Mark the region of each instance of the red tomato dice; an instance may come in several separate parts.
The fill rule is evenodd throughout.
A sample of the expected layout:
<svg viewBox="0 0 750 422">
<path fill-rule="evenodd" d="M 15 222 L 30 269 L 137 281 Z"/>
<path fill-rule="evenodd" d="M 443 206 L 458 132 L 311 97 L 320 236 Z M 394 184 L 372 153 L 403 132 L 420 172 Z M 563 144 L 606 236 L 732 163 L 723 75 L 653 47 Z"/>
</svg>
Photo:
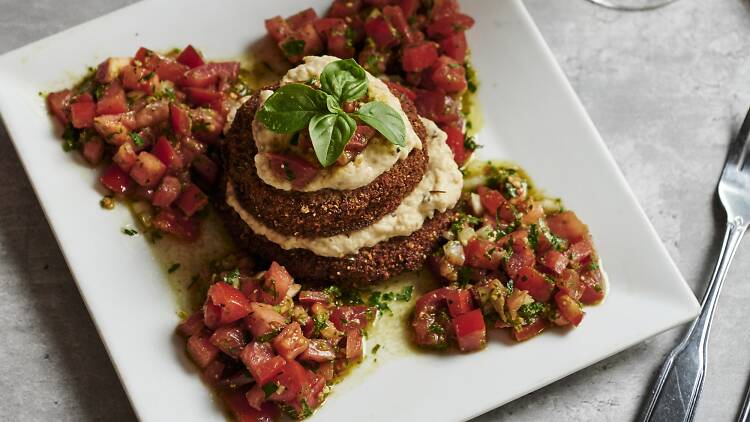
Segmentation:
<svg viewBox="0 0 750 422">
<path fill-rule="evenodd" d="M 256 339 L 282 329 L 286 324 L 286 318 L 280 314 L 270 305 L 262 303 L 252 302 L 250 305 L 250 313 L 245 320 L 247 327 Z"/>
<path fill-rule="evenodd" d="M 181 51 L 176 60 L 180 63 L 189 67 L 190 68 L 195 68 L 204 65 L 205 63 L 201 55 L 192 45 L 188 45 L 185 49 Z"/>
<path fill-rule="evenodd" d="M 465 62 L 468 45 L 464 31 L 447 37 L 438 42 L 442 53 L 462 64 Z"/>
<path fill-rule="evenodd" d="M 292 322 L 285 327 L 272 341 L 274 348 L 279 355 L 288 360 L 294 359 L 307 349 L 309 341 L 303 334 L 300 325 L 296 322 Z"/>
<path fill-rule="evenodd" d="M 450 36 L 464 31 L 471 28 L 475 23 L 474 19 L 467 15 L 458 13 L 450 16 L 443 17 L 433 21 L 427 28 L 427 33 L 430 38 L 441 38 Z"/>
<path fill-rule="evenodd" d="M 140 185 L 146 187 L 154 187 L 159 183 L 166 172 L 166 166 L 159 159 L 149 152 L 142 151 L 138 155 L 136 160 L 129 172 L 130 176 Z"/>
<path fill-rule="evenodd" d="M 546 302 L 550 299 L 554 286 L 548 282 L 540 272 L 530 267 L 523 267 L 518 272 L 514 280 L 516 288 L 527 291 L 536 301 L 542 302 Z"/>
<path fill-rule="evenodd" d="M 277 43 L 282 41 L 290 36 L 292 32 L 292 30 L 288 23 L 280 16 L 276 16 L 265 20 L 265 26 L 268 33 L 271 38 Z"/>
<path fill-rule="evenodd" d="M 564 211 L 559 213 L 548 216 L 546 220 L 547 225 L 552 233 L 572 243 L 573 243 L 583 240 L 589 233 L 587 226 L 580 221 L 575 213 L 571 211 Z"/>
<path fill-rule="evenodd" d="M 95 74 L 95 80 L 100 83 L 110 83 L 118 79 L 121 71 L 126 66 L 130 65 L 131 61 L 131 57 L 110 57 L 99 65 Z"/>
<path fill-rule="evenodd" d="M 452 322 L 459 348 L 463 352 L 474 351 L 482 349 L 486 343 L 486 329 L 484 319 L 481 310 L 477 309 L 453 318 Z"/>
<path fill-rule="evenodd" d="M 363 337 L 361 329 L 347 329 L 345 332 L 346 341 L 345 350 L 345 356 L 347 360 L 353 361 L 357 361 L 361 359 L 364 355 L 363 344 Z"/>
<path fill-rule="evenodd" d="M 585 287 L 581 299 L 582 303 L 589 305 L 593 305 L 601 302 L 605 296 L 605 291 L 604 278 L 602 272 L 597 269 L 590 269 L 592 270 L 585 271 L 580 274 L 580 279 Z"/>
<path fill-rule="evenodd" d="M 195 221 L 184 216 L 178 214 L 172 210 L 167 208 L 162 208 L 152 219 L 152 226 L 161 232 L 173 235 L 176 237 L 186 241 L 192 241 L 198 238 L 199 232 L 199 226 Z"/>
<path fill-rule="evenodd" d="M 356 52 L 351 40 L 347 35 L 347 31 L 349 30 L 349 26 L 346 23 L 342 22 L 332 26 L 326 36 L 328 54 L 344 59 L 354 57 Z"/>
<path fill-rule="evenodd" d="M 272 422 L 278 419 L 278 411 L 276 407 L 269 403 L 264 403 L 259 410 L 251 407 L 242 391 L 238 391 L 229 392 L 224 394 L 224 399 L 227 404 L 227 406 L 237 422 Z"/>
<path fill-rule="evenodd" d="M 210 342 L 226 354 L 236 358 L 240 356 L 240 354 L 245 346 L 246 340 L 243 332 L 241 328 L 234 326 L 224 326 L 216 329 L 210 338 Z"/>
<path fill-rule="evenodd" d="M 201 368 L 205 368 L 209 364 L 218 356 L 219 349 L 210 342 L 209 339 L 199 334 L 190 337 L 187 342 L 187 351 L 192 360 Z"/>
<path fill-rule="evenodd" d="M 74 127 L 79 129 L 92 127 L 94 118 L 96 113 L 96 105 L 91 102 L 77 102 L 70 105 L 71 122 Z"/>
<path fill-rule="evenodd" d="M 497 269 L 503 260 L 504 255 L 500 247 L 495 243 L 482 239 L 475 238 L 469 241 L 465 247 L 465 253 L 466 265 L 472 267 L 493 270 Z"/>
<path fill-rule="evenodd" d="M 115 193 L 125 193 L 130 187 L 132 183 L 132 180 L 129 175 L 125 172 L 116 164 L 112 164 L 106 169 L 100 177 L 100 181 L 106 188 Z"/>
<path fill-rule="evenodd" d="M 67 114 L 69 102 L 71 97 L 71 90 L 66 89 L 61 91 L 51 93 L 47 95 L 46 100 L 48 109 L 57 119 L 62 125 L 66 125 L 68 122 L 68 118 Z"/>
<path fill-rule="evenodd" d="M 213 89 L 199 88 L 188 87 L 184 89 L 185 93 L 189 102 L 195 105 L 203 105 L 212 104 L 222 99 L 223 95 Z"/>
<path fill-rule="evenodd" d="M 298 29 L 305 25 L 312 23 L 318 19 L 317 14 L 313 8 L 307 8 L 287 18 L 286 21 L 288 23 L 292 30 Z"/>
<path fill-rule="evenodd" d="M 318 173 L 319 169 L 303 159 L 292 156 L 273 153 L 263 153 L 268 160 L 272 171 L 281 179 L 289 180 L 294 188 L 298 189 L 303 187 L 309 183 Z"/>
<path fill-rule="evenodd" d="M 441 289 L 441 295 L 445 298 L 451 317 L 456 317 L 464 314 L 470 311 L 474 308 L 471 294 L 469 290 L 465 289 L 448 288 Z"/>
<path fill-rule="evenodd" d="M 441 90 L 448 93 L 457 93 L 466 90 L 467 84 L 464 66 L 448 56 L 442 56 L 432 65 L 431 80 L 436 87 Z"/>
<path fill-rule="evenodd" d="M 561 291 L 555 295 L 555 300 L 559 313 L 574 326 L 578 326 L 582 321 L 584 314 L 580 304 L 574 299 Z"/>
<path fill-rule="evenodd" d="M 539 260 L 541 264 L 554 273 L 559 275 L 564 271 L 567 266 L 569 261 L 567 256 L 555 250 L 549 250 L 543 254 Z"/>
<path fill-rule="evenodd" d="M 334 0 L 333 4 L 332 4 L 327 16 L 332 17 L 343 17 L 352 16 L 358 13 L 362 7 L 362 0 Z"/>
<path fill-rule="evenodd" d="M 190 217 L 208 205 L 208 198 L 195 184 L 188 184 L 183 190 L 176 202 L 177 207 L 188 217 Z"/>
<path fill-rule="evenodd" d="M 538 318 L 531 323 L 518 327 L 514 327 L 512 333 L 515 340 L 521 342 L 533 337 L 539 334 L 549 326 L 546 320 L 542 318 Z"/>
<path fill-rule="evenodd" d="M 458 0 L 434 0 L 432 9 L 430 12 L 430 17 L 433 21 L 459 13 L 459 7 Z"/>
<path fill-rule="evenodd" d="M 418 72 L 428 68 L 436 62 L 438 58 L 438 47 L 434 42 L 426 41 L 404 47 L 401 59 L 403 70 L 407 72 Z"/>
<path fill-rule="evenodd" d="M 593 246 L 589 239 L 583 239 L 571 245 L 567 252 L 570 256 L 572 261 L 579 263 L 581 262 L 593 254 Z"/>
<path fill-rule="evenodd" d="M 471 151 L 467 150 L 465 146 L 465 140 L 464 135 L 460 129 L 452 125 L 442 125 L 441 129 L 446 132 L 447 136 L 446 142 L 453 154 L 454 159 L 459 166 L 462 166 L 467 160 L 471 153 Z"/>
<path fill-rule="evenodd" d="M 178 326 L 177 330 L 182 336 L 189 337 L 198 334 L 202 331 L 205 326 L 203 322 L 203 312 L 197 311 L 192 314 L 184 321 Z"/>
<path fill-rule="evenodd" d="M 274 355 L 273 349 L 269 343 L 250 342 L 243 350 L 240 356 L 241 359 L 257 383 L 262 386 L 267 383 L 281 372 L 287 363 L 282 357 Z"/>
<path fill-rule="evenodd" d="M 160 63 L 156 69 L 156 73 L 160 80 L 165 81 L 165 80 L 170 81 L 174 83 L 178 83 L 183 79 L 184 75 L 190 68 L 190 67 L 184 64 L 171 60 L 165 60 Z"/>
<path fill-rule="evenodd" d="M 369 307 L 360 305 L 356 305 L 352 306 L 341 306 L 334 309 L 330 315 L 330 319 L 339 331 L 344 331 L 350 329 L 364 329 L 369 323 L 372 316 L 372 311 Z"/>
<path fill-rule="evenodd" d="M 128 111 L 128 107 L 125 93 L 119 82 L 115 81 L 110 84 L 106 89 L 103 96 L 99 100 L 96 105 L 96 115 L 120 114 Z"/>
<path fill-rule="evenodd" d="M 500 206 L 506 201 L 502 194 L 497 190 L 488 188 L 484 186 L 479 186 L 477 191 L 480 197 L 480 201 L 483 207 L 488 215 L 494 217 L 497 215 L 497 211 Z"/>
<path fill-rule="evenodd" d="M 263 275 L 263 287 L 260 293 L 260 301 L 273 305 L 277 305 L 286 297 L 288 289 L 294 281 L 292 277 L 283 266 L 274 261 Z"/>
<path fill-rule="evenodd" d="M 313 25 L 316 30 L 321 38 L 328 39 L 329 35 L 334 27 L 341 25 L 346 25 L 343 19 L 339 18 L 321 18 L 313 22 Z"/>
<path fill-rule="evenodd" d="M 207 297 L 207 302 L 212 304 L 221 308 L 221 313 L 216 325 L 224 325 L 232 323 L 247 316 L 251 310 L 250 302 L 238 289 L 224 282 L 218 282 L 211 285 L 208 290 Z M 215 325 L 210 323 L 206 318 L 206 324 L 213 329 Z"/>
<path fill-rule="evenodd" d="M 398 33 L 394 27 L 381 15 L 374 18 L 368 19 L 365 23 L 365 31 L 369 37 L 373 40 L 378 48 L 383 49 L 397 45 L 400 41 Z"/>
<path fill-rule="evenodd" d="M 179 197 L 181 190 L 181 183 L 176 177 L 170 176 L 165 176 L 162 180 L 159 186 L 152 197 L 152 205 L 159 207 L 168 207 Z"/>
<path fill-rule="evenodd" d="M 84 157 L 90 164 L 94 165 L 98 165 L 101 161 L 103 155 L 104 147 L 104 143 L 102 139 L 98 136 L 94 136 L 89 138 L 83 146 L 83 150 L 82 152 Z"/>
<path fill-rule="evenodd" d="M 458 103 L 451 97 L 437 90 L 418 90 L 415 104 L 420 115 L 434 121 L 439 124 L 443 123 L 448 124 L 454 123 L 459 120 L 458 107 Z"/>
<path fill-rule="evenodd" d="M 330 341 L 323 339 L 313 339 L 309 340 L 308 347 L 299 356 L 299 360 L 320 363 L 329 362 L 335 360 L 336 356 L 336 351 Z"/>
<path fill-rule="evenodd" d="M 189 135 L 191 131 L 191 120 L 188 111 L 183 107 L 173 103 L 171 103 L 169 107 L 170 107 L 170 118 L 173 131 L 178 135 Z"/>
<path fill-rule="evenodd" d="M 169 141 L 165 136 L 159 136 L 150 153 L 155 156 L 168 168 L 174 168 L 178 167 L 179 156 L 177 152 Z"/>
</svg>

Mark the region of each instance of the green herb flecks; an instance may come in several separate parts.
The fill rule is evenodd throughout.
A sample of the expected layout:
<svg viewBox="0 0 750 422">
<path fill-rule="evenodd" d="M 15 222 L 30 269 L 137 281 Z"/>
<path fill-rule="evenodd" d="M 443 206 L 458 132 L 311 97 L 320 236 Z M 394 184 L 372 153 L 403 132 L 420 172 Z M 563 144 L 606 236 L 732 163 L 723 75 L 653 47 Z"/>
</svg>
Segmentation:
<svg viewBox="0 0 750 422">
<path fill-rule="evenodd" d="M 373 355 L 377 354 L 377 353 L 382 346 L 380 344 L 376 344 L 372 349 L 371 352 Z"/>
<path fill-rule="evenodd" d="M 399 292 L 386 292 L 372 291 L 368 297 L 367 303 L 368 305 L 377 309 L 382 312 L 388 312 L 392 314 L 392 310 L 390 308 L 389 303 L 394 301 L 405 302 L 410 301 L 413 293 L 414 287 L 410 285 L 405 287 Z"/>
<path fill-rule="evenodd" d="M 281 49 L 287 57 L 292 57 L 299 56 L 303 53 L 305 45 L 305 41 L 296 39 L 292 39 L 288 41 L 281 45 Z"/>
<path fill-rule="evenodd" d="M 127 228 L 123 228 L 121 232 L 129 236 L 134 236 L 138 234 L 138 233 L 139 232 L 134 229 Z"/>
<path fill-rule="evenodd" d="M 181 264 L 179 263 L 175 263 L 171 265 L 168 270 L 168 273 L 171 274 L 178 270 L 181 266 Z"/>
<path fill-rule="evenodd" d="M 259 342 L 268 342 L 270 341 L 278 335 L 282 330 L 281 328 L 277 328 L 277 329 L 272 330 L 260 336 L 255 339 Z"/>
<path fill-rule="evenodd" d="M 144 140 L 139 134 L 134 132 L 130 132 L 129 136 L 137 147 L 141 147 L 145 145 L 145 141 Z"/>
<path fill-rule="evenodd" d="M 390 142 L 398 146 L 405 146 L 406 127 L 401 115 L 384 103 L 376 101 L 366 103 L 353 113 L 345 113 L 341 108 L 340 103 L 358 100 L 366 95 L 368 87 L 366 71 L 352 59 L 333 61 L 323 69 L 320 77 L 321 91 L 300 83 L 293 83 L 282 86 L 267 99 L 258 114 L 258 118 L 269 130 L 279 133 L 295 133 L 307 127 L 309 132 L 315 154 L 319 162 L 325 167 L 333 166 L 356 129 L 357 124 L 355 118 L 371 126 Z"/>
<path fill-rule="evenodd" d="M 270 382 L 263 385 L 262 388 L 265 398 L 268 398 L 274 393 L 278 390 L 279 386 L 276 382 Z"/>
<path fill-rule="evenodd" d="M 240 273 L 239 269 L 234 269 L 225 273 L 222 277 L 223 282 L 231 285 L 236 288 L 240 288 Z"/>
<path fill-rule="evenodd" d="M 540 302 L 533 302 L 531 303 L 522 305 L 518 310 L 518 314 L 527 321 L 539 317 L 545 316 L 549 311 L 549 307 L 547 304 Z"/>
<path fill-rule="evenodd" d="M 81 132 L 73 127 L 70 123 L 65 128 L 62 136 L 63 138 L 63 142 L 62 146 L 64 151 L 67 152 L 75 150 L 80 150 L 81 146 L 80 138 Z"/>
</svg>

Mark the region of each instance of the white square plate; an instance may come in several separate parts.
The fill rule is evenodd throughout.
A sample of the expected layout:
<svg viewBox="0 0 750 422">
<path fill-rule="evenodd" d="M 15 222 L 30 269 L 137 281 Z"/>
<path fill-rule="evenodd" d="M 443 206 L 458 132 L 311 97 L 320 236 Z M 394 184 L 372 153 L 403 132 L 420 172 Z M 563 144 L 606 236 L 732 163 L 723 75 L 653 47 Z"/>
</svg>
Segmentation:
<svg viewBox="0 0 750 422">
<path fill-rule="evenodd" d="M 525 343 L 512 345 L 493 340 L 484 352 L 458 356 L 410 355 L 383 360 L 374 371 L 360 370 L 336 388 L 314 420 L 405 420 L 455 421 L 473 417 L 552 382 L 696 316 L 698 305 L 640 207 L 520 0 L 466 1 L 462 8 L 478 22 L 468 35 L 480 81 L 479 96 L 486 124 L 480 134 L 484 158 L 510 158 L 529 171 L 537 185 L 551 195 L 558 196 L 589 225 L 611 282 L 608 300 L 603 306 L 589 308 L 584 325 L 567 333 L 553 331 Z M 108 213 L 100 211 L 94 171 L 76 163 L 75 154 L 65 154 L 38 91 L 58 90 L 70 84 L 83 70 L 109 56 L 131 55 L 141 44 L 161 51 L 194 43 L 212 59 L 240 56 L 250 44 L 265 35 L 263 19 L 276 15 L 290 15 L 305 6 L 294 0 L 260 2 L 239 0 L 208 5 L 200 0 L 179 2 L 157 1 L 141 2 L 0 57 L 0 112 L 75 279 L 139 418 L 150 421 L 209 421 L 224 418 L 193 371 L 188 370 L 172 337 L 176 321 L 174 298 L 165 280 L 163 266 L 156 261 L 142 237 L 130 239 L 120 234 L 120 227 L 133 221 L 124 206 Z M 321 13 L 330 0 L 310 1 Z"/>
</svg>

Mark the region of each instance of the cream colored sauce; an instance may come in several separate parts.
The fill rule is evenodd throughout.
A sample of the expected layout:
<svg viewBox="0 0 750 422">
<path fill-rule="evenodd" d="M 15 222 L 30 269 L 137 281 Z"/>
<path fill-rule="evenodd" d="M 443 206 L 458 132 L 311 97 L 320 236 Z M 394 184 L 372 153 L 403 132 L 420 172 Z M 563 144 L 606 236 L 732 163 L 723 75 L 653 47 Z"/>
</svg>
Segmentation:
<svg viewBox="0 0 750 422">
<path fill-rule="evenodd" d="M 296 190 L 310 192 L 322 189 L 350 190 L 365 186 L 392 167 L 398 161 L 406 158 L 414 148 L 422 149 L 421 142 L 411 125 L 398 100 L 390 91 L 384 82 L 366 72 L 368 80 L 368 96 L 373 101 L 380 101 L 390 106 L 400 114 L 406 126 L 405 147 L 397 147 L 379 135 L 373 138 L 363 152 L 345 166 L 334 166 L 323 170 L 305 186 Z M 340 59 L 332 56 L 309 56 L 304 58 L 304 63 L 288 71 L 281 81 L 281 85 L 297 82 L 304 82 L 313 78 L 318 79 L 326 64 Z M 276 133 L 269 130 L 256 120 L 253 124 L 253 135 L 259 152 L 278 151 L 284 148 L 291 139 L 291 134 Z M 256 154 L 255 161 L 258 176 L 266 183 L 278 189 L 292 190 L 291 181 L 278 177 L 272 170 L 268 160 L 263 154 Z M 261 103 L 273 93 L 270 91 L 261 91 Z"/>
<path fill-rule="evenodd" d="M 422 119 L 426 127 L 428 135 L 429 161 L 428 168 L 421 181 L 392 214 L 385 216 L 370 226 L 352 233 L 313 239 L 283 235 L 264 225 L 257 219 L 245 211 L 235 196 L 231 182 L 227 182 L 226 203 L 232 207 L 255 233 L 263 236 L 287 250 L 298 248 L 309 250 L 319 256 L 340 257 L 358 252 L 360 248 L 369 247 L 393 237 L 406 236 L 421 228 L 425 220 L 432 217 L 436 212 L 443 212 L 455 205 L 461 194 L 463 178 L 453 158 L 452 152 L 446 143 L 447 135 L 432 122 L 426 119 Z"/>
</svg>

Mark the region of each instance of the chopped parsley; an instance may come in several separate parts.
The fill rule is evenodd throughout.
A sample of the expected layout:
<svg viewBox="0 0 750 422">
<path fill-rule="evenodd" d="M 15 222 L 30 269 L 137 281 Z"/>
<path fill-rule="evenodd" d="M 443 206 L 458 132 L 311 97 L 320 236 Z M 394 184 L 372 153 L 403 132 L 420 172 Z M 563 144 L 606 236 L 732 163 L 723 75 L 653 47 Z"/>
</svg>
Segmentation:
<svg viewBox="0 0 750 422">
<path fill-rule="evenodd" d="M 372 349 L 371 352 L 374 356 L 375 353 L 376 355 L 381 346 L 380 344 L 376 344 Z"/>
<path fill-rule="evenodd" d="M 538 228 L 537 224 L 532 224 L 529 226 L 528 235 L 528 241 L 531 248 L 535 250 L 537 248 L 538 242 Z"/>
<path fill-rule="evenodd" d="M 450 229 L 455 235 L 458 235 L 466 224 L 473 225 L 479 224 L 481 221 L 481 219 L 475 216 L 467 214 L 460 212 L 457 219 L 452 222 Z"/>
<path fill-rule="evenodd" d="M 339 287 L 332 285 L 322 290 L 323 292 L 330 296 L 333 302 L 338 304 L 351 305 L 357 305 L 364 304 L 364 301 L 362 299 L 362 292 L 355 288 L 348 288 L 342 291 Z"/>
<path fill-rule="evenodd" d="M 145 142 L 143 138 L 137 133 L 133 132 L 132 131 L 129 135 L 130 137 L 133 141 L 135 145 L 135 146 L 140 147 L 144 146 Z"/>
<path fill-rule="evenodd" d="M 549 306 L 544 303 L 538 302 L 533 302 L 531 303 L 522 305 L 518 310 L 519 315 L 526 320 L 530 320 L 540 316 L 543 316 L 547 314 L 549 310 Z"/>
<path fill-rule="evenodd" d="M 414 287 L 410 285 L 405 287 L 399 292 L 386 292 L 382 293 L 378 291 L 371 292 L 368 298 L 367 304 L 372 307 L 376 308 L 382 312 L 388 311 L 386 312 L 393 313 L 389 306 L 389 302 L 398 301 L 403 302 L 407 302 L 411 300 Z"/>
<path fill-rule="evenodd" d="M 476 143 L 476 138 L 473 136 L 467 136 L 464 141 L 464 148 L 470 151 L 473 151 L 482 146 Z"/>
<path fill-rule="evenodd" d="M 127 228 L 123 228 L 121 232 L 129 236 L 134 236 L 139 233 L 134 229 Z"/>
<path fill-rule="evenodd" d="M 545 237 L 550 243 L 554 249 L 561 252 L 565 250 L 566 245 L 564 240 L 556 236 L 552 233 L 544 220 L 540 219 L 539 222 L 539 227 Z"/>
<path fill-rule="evenodd" d="M 286 42 L 281 46 L 282 50 L 287 57 L 299 56 L 303 53 L 305 45 L 305 41 L 293 39 Z"/>
<path fill-rule="evenodd" d="M 473 273 L 473 269 L 470 267 L 465 267 L 463 266 L 457 269 L 457 280 L 459 287 L 463 288 L 470 284 Z"/>
<path fill-rule="evenodd" d="M 94 89 L 94 95 L 96 99 L 97 100 L 101 99 L 104 95 L 106 88 L 107 87 L 103 84 L 98 84 Z"/>
<path fill-rule="evenodd" d="M 266 398 L 268 398 L 274 393 L 278 390 L 279 386 L 276 382 L 269 382 L 262 386 L 262 389 Z"/>
<path fill-rule="evenodd" d="M 276 328 L 256 338 L 257 342 L 268 342 L 277 336 L 282 330 L 281 328 Z"/>
<path fill-rule="evenodd" d="M 63 138 L 63 142 L 62 146 L 64 151 L 67 152 L 74 150 L 79 150 L 81 146 L 80 139 L 80 131 L 74 128 L 72 124 L 68 124 L 65 128 L 62 136 Z"/>
<path fill-rule="evenodd" d="M 173 273 L 179 269 L 181 265 L 180 263 L 175 263 L 171 265 L 168 270 L 168 273 Z"/>
<path fill-rule="evenodd" d="M 600 267 L 598 262 L 594 261 L 592 261 L 589 265 L 589 269 L 592 270 L 598 270 Z"/>
<path fill-rule="evenodd" d="M 240 282 L 240 273 L 239 269 L 233 269 L 233 270 L 226 273 L 222 276 L 222 280 L 223 282 L 231 285 L 236 288 L 239 288 Z"/>
</svg>

